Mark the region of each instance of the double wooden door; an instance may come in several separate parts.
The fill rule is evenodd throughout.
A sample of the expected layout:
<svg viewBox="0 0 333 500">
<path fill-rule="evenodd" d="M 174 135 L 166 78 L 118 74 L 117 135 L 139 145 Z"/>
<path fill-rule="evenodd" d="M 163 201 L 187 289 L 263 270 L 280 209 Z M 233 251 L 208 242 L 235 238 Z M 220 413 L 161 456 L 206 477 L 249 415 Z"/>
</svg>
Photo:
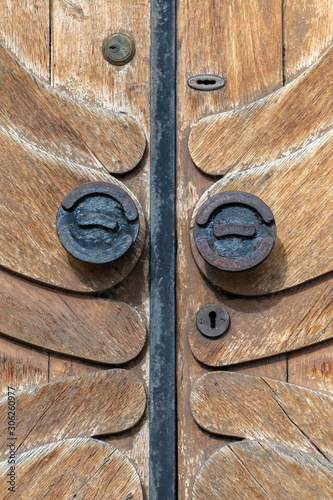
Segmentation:
<svg viewBox="0 0 333 500">
<path fill-rule="evenodd" d="M 0 3 L 0 191 L 0 266 L 1 498 L 30 499 L 54 498 L 184 500 L 333 498 L 332 258 L 332 7 L 329 1 L 234 0 L 186 2 L 115 0 L 5 0 Z M 257 222 L 271 243 L 261 242 Z M 121 50 L 131 52 L 127 60 L 117 61 Z M 222 215 L 223 206 L 235 211 Z"/>
</svg>

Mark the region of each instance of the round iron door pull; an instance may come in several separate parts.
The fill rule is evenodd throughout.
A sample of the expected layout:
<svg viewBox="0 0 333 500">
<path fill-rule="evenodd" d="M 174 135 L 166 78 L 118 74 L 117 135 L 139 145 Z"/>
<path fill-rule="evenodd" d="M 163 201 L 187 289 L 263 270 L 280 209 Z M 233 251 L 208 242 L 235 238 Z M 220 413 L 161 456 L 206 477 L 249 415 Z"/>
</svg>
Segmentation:
<svg viewBox="0 0 333 500">
<path fill-rule="evenodd" d="M 64 198 L 58 211 L 56 222 L 57 231 L 60 242 L 69 254 L 81 261 L 96 264 L 108 263 L 116 260 L 125 254 L 133 245 L 138 235 L 140 223 L 136 206 L 134 202 L 127 192 L 117 185 L 105 182 L 98 181 L 83 184 L 76 187 Z"/>
<path fill-rule="evenodd" d="M 261 199 L 254 195 L 239 191 L 228 191 L 213 196 L 201 206 L 196 216 L 193 233 L 196 247 L 204 260 L 215 268 L 225 271 L 236 272 L 247 270 L 255 267 L 264 261 L 270 253 L 276 240 L 276 226 L 273 215 L 270 209 Z"/>
</svg>

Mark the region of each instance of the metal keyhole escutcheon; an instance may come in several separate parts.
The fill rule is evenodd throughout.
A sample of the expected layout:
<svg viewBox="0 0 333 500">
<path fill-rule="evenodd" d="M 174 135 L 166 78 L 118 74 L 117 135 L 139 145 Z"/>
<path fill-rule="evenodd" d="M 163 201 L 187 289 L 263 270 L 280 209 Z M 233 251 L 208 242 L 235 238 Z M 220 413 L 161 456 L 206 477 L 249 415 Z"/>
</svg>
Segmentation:
<svg viewBox="0 0 333 500">
<path fill-rule="evenodd" d="M 220 336 L 227 331 L 230 323 L 230 318 L 228 312 L 221 306 L 217 304 L 208 304 L 200 309 L 197 314 L 196 321 L 197 327 L 202 334 L 207 337 L 211 338 L 215 338 Z"/>
<path fill-rule="evenodd" d="M 255 267 L 265 260 L 273 248 L 276 238 L 276 226 L 273 215 L 270 209 L 264 202 L 254 195 L 239 191 L 228 191 L 216 195 L 207 200 L 200 208 L 196 216 L 193 233 L 195 244 L 200 254 L 205 261 L 212 266 L 223 271 L 236 272 L 247 270 Z"/>
<path fill-rule="evenodd" d="M 103 41 L 102 48 L 102 52 L 105 59 L 111 64 L 119 66 L 124 65 L 131 61 L 135 54 L 135 44 L 133 39 L 129 35 L 122 33 L 116 33 L 109 36 Z"/>
<path fill-rule="evenodd" d="M 127 192 L 117 185 L 105 182 L 98 181 L 83 184 L 76 187 L 64 198 L 58 211 L 56 222 L 57 233 L 60 241 L 69 254 L 81 261 L 96 264 L 108 263 L 116 260 L 125 254 L 133 245 L 139 232 L 139 220 L 137 208 L 134 202 Z"/>
</svg>

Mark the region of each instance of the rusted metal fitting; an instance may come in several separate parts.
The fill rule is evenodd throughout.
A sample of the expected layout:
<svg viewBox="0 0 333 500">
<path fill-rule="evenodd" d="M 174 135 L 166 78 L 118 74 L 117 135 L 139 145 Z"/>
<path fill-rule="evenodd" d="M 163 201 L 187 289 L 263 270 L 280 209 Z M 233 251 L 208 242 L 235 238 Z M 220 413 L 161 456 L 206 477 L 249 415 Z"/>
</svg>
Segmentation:
<svg viewBox="0 0 333 500">
<path fill-rule="evenodd" d="M 228 191 L 213 196 L 201 206 L 196 216 L 193 233 L 195 244 L 201 256 L 207 263 L 220 270 L 232 272 L 237 272 L 250 269 L 258 265 L 266 259 L 273 248 L 276 238 L 276 226 L 273 215 L 270 209 L 264 202 L 254 195 L 239 191 Z"/>
<path fill-rule="evenodd" d="M 134 202 L 127 192 L 117 185 L 105 182 L 98 181 L 83 184 L 76 187 L 64 198 L 58 211 L 56 222 L 57 233 L 60 241 L 69 254 L 82 261 L 97 264 L 101 264 L 111 262 L 119 258 L 127 252 L 136 240 L 139 230 L 139 220 L 137 208 Z"/>
<path fill-rule="evenodd" d="M 135 54 L 135 44 L 133 39 L 129 35 L 122 33 L 116 33 L 110 35 L 103 41 L 102 48 L 103 57 L 111 64 L 120 66 L 126 64 L 132 60 Z"/>
<path fill-rule="evenodd" d="M 226 84 L 226 79 L 223 77 L 218 75 L 200 74 L 201 75 L 192 76 L 188 78 L 187 83 L 189 87 L 195 90 L 204 91 L 212 91 L 217 90 L 223 88 Z"/>
<path fill-rule="evenodd" d="M 227 331 L 230 323 L 230 318 L 228 312 L 221 306 L 217 304 L 208 304 L 200 309 L 197 314 L 196 318 L 196 322 L 198 330 L 205 336 L 211 338 L 215 338 L 220 336 Z"/>
</svg>

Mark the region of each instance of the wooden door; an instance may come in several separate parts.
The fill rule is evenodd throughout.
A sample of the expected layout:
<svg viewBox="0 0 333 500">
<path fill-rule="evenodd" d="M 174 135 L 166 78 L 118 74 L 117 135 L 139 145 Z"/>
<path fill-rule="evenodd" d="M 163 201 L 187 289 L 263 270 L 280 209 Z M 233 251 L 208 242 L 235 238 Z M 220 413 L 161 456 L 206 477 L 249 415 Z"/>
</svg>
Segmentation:
<svg viewBox="0 0 333 500">
<path fill-rule="evenodd" d="M 333 498 L 332 435 L 333 382 L 332 371 L 332 168 L 332 7 L 330 1 L 181 1 L 79 0 L 5 0 L 0 3 L 0 120 L 1 196 L 0 265 L 1 499 L 71 498 L 181 500 Z M 233 273 L 213 266 L 215 255 L 205 260 L 197 243 L 197 215 L 204 204 L 232 190 L 259 197 L 271 210 L 276 224 L 276 242 L 266 259 L 254 268 Z M 103 43 L 113 56 L 120 42 L 132 52 L 122 66 L 103 58 Z M 213 335 L 202 334 L 197 313 L 206 306 L 201 315 Z M 104 243 L 111 230 L 116 242 L 109 252 Z M 228 328 L 216 336 L 216 322 L 220 317 Z M 244 246 L 250 235 L 235 236 Z M 215 240 L 228 241 L 222 230 Z M 115 33 L 128 36 L 113 43 Z M 210 218 L 220 208 L 218 204 L 209 213 Z"/>
</svg>

